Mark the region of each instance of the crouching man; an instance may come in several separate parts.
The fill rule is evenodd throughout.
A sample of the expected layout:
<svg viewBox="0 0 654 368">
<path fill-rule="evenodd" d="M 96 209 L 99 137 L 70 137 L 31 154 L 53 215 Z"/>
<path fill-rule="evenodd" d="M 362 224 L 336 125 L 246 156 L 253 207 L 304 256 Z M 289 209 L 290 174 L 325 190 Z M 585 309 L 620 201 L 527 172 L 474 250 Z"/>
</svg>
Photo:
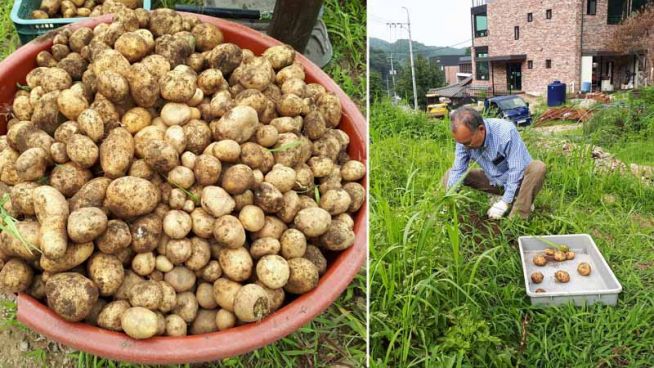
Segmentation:
<svg viewBox="0 0 654 368">
<path fill-rule="evenodd" d="M 501 195 L 501 199 L 495 202 L 487 212 L 488 217 L 492 219 L 501 219 L 511 207 L 509 217 L 518 216 L 526 220 L 534 209 L 533 203 L 543 184 L 546 172 L 545 164 L 541 161 L 532 159 L 514 124 L 504 119 L 483 119 L 479 112 L 471 108 L 461 107 L 451 114 L 451 133 L 456 142 L 454 165 L 443 177 L 443 183 L 448 190 L 463 178 L 463 185 L 495 195 Z M 466 174 L 471 159 L 479 164 L 482 169 L 472 169 Z"/>
</svg>

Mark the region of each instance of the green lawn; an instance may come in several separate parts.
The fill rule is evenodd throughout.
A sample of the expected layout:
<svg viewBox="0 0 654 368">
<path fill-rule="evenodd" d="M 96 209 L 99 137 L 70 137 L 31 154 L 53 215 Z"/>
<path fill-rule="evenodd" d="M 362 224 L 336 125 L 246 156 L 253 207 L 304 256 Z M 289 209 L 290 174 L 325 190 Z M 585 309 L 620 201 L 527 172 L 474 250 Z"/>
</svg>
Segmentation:
<svg viewBox="0 0 654 368">
<path fill-rule="evenodd" d="M 324 313 L 303 328 L 276 343 L 240 357 L 226 359 L 221 362 L 208 363 L 200 366 L 213 367 L 325 367 L 336 364 L 357 367 L 364 366 L 366 350 L 366 304 L 365 300 L 366 286 L 365 273 L 361 272 L 339 299 Z M 366 12 L 365 1 L 325 0 L 324 17 L 334 49 L 334 57 L 325 69 L 344 90 L 361 108 L 365 116 L 366 72 Z M 18 41 L 14 28 L 9 16 L 13 1 L 5 1 L 0 8 L 0 39 L 3 43 L 0 49 L 0 56 L 4 58 L 15 50 Z M 132 365 L 108 361 L 82 352 L 74 352 L 73 357 L 79 367 L 132 367 Z M 47 361 L 48 352 L 34 351 L 28 354 L 31 359 L 38 362 Z M 176 1 L 162 0 L 160 4 L 171 7 Z M 13 321 L 9 321 L 9 328 L 15 328 Z M 11 309 L 11 305 L 4 307 Z"/>
<path fill-rule="evenodd" d="M 557 151 L 535 149 L 535 143 L 545 138 L 530 129 L 522 132 L 533 157 L 544 161 L 549 166 L 546 183 L 536 202 L 536 214 L 528 221 L 487 221 L 485 215 L 488 205 L 487 196 L 467 189 L 446 198 L 439 179 L 452 164 L 454 146 L 445 122 L 436 124 L 421 114 L 407 113 L 385 104 L 371 105 L 371 253 L 370 257 L 371 361 L 375 367 L 653 367 L 654 325 L 654 200 L 654 188 L 644 185 L 634 176 L 615 173 L 597 173 L 587 152 L 577 150 L 566 156 Z M 624 288 L 616 307 L 598 305 L 587 307 L 564 306 L 548 308 L 531 306 L 526 295 L 516 238 L 523 235 L 590 233 Z"/>
</svg>

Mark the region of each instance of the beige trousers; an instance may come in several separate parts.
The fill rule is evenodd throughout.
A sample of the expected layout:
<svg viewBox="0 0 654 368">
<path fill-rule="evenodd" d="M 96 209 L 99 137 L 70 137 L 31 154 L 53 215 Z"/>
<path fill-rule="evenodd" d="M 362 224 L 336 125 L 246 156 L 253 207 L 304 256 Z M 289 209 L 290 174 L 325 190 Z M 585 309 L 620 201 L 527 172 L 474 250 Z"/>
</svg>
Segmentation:
<svg viewBox="0 0 654 368">
<path fill-rule="evenodd" d="M 541 160 L 533 160 L 527 167 L 522 181 L 515 196 L 509 217 L 518 216 L 526 220 L 531 213 L 531 207 L 544 182 L 546 171 L 546 166 Z M 464 179 L 463 185 L 488 193 L 500 196 L 503 192 L 502 188 L 492 186 L 482 169 L 472 169 Z M 447 185 L 449 174 L 449 169 L 445 174 L 442 180 L 443 186 Z"/>
</svg>

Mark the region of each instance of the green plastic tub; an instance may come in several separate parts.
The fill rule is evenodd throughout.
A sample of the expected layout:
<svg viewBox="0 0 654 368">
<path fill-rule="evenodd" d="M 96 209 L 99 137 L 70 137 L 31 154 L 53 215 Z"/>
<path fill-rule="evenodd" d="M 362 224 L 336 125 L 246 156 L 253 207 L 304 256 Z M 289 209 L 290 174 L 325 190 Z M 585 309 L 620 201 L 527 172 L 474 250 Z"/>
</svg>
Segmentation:
<svg viewBox="0 0 654 368">
<path fill-rule="evenodd" d="M 10 16 L 20 38 L 21 44 L 27 43 L 37 37 L 59 27 L 86 19 L 86 17 L 65 18 L 43 19 L 31 19 L 31 12 L 39 8 L 42 0 L 15 0 Z M 151 0 L 142 0 L 144 9 L 151 10 Z"/>
</svg>

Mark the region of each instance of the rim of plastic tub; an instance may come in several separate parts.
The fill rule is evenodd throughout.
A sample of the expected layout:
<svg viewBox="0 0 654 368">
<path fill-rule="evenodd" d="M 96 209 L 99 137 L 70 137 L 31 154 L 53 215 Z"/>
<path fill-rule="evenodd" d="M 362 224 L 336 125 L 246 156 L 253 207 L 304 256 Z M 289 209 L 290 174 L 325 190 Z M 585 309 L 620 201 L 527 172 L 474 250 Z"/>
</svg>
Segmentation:
<svg viewBox="0 0 654 368">
<path fill-rule="evenodd" d="M 366 260 L 367 250 L 367 200 L 354 220 L 355 241 L 353 245 L 336 256 L 314 290 L 303 295 L 259 322 L 244 325 L 220 332 L 180 337 L 156 337 L 145 340 L 135 340 L 120 332 L 115 332 L 82 323 L 70 323 L 61 318 L 45 305 L 24 293 L 19 294 L 17 300 L 17 319 L 33 330 L 55 341 L 92 354 L 111 359 L 144 364 L 168 364 L 189 363 L 216 360 L 243 354 L 270 344 L 297 330 L 328 308 L 349 285 Z M 353 159 L 367 162 L 366 144 L 367 130 L 366 120 L 356 106 L 332 79 L 299 52 L 295 59 L 304 65 L 307 83 L 316 82 L 335 94 L 341 101 L 343 113 L 340 128 L 350 136 L 351 140 L 348 152 Z M 36 66 L 35 55 L 51 46 L 53 34 L 46 34 L 21 47 L 0 64 L 0 101 L 4 114 L 0 114 L 0 132 L 5 133 L 10 109 L 18 83 L 24 84 L 27 73 Z M 233 42 L 258 54 L 267 48 L 281 43 L 271 37 L 235 23 L 206 16 L 192 14 L 204 22 L 212 23 L 221 29 L 226 42 Z M 93 27 L 100 23 L 110 23 L 111 15 L 93 18 L 66 26 L 74 30 L 83 26 Z M 366 188 L 366 177 L 361 182 Z"/>
</svg>

